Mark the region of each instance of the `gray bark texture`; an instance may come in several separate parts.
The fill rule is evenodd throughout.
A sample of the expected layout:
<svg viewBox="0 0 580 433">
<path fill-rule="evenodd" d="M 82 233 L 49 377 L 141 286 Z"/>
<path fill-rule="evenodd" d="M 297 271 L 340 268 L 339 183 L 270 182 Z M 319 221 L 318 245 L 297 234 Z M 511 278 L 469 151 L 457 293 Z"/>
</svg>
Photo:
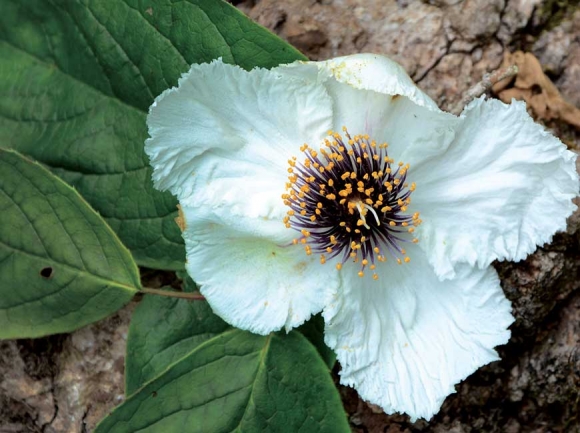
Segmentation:
<svg viewBox="0 0 580 433">
<path fill-rule="evenodd" d="M 546 78 L 555 84 L 560 96 L 572 107 L 580 107 L 580 0 L 248 0 L 233 3 L 253 19 L 283 37 L 315 61 L 362 51 L 385 54 L 402 64 L 414 80 L 444 109 L 452 110 L 484 74 L 498 70 L 507 54 L 520 50 L 534 55 L 540 63 Z M 502 359 L 481 369 L 457 386 L 457 393 L 448 398 L 439 414 L 429 421 L 410 422 L 408 416 L 389 416 L 361 400 L 353 389 L 339 386 L 353 432 L 408 433 L 412 432 L 455 433 L 496 432 L 517 433 L 580 432 L 580 216 L 578 212 L 569 219 L 567 232 L 556 235 L 552 244 L 543 247 L 520 263 L 494 263 L 507 296 L 512 302 L 516 319 L 509 344 L 499 348 Z M 38 339 L 0 342 L 0 433 L 17 432 L 78 433 L 92 430 L 98 420 L 123 399 L 123 360 L 129 321 L 135 302 L 114 316 L 71 334 Z M 580 131 L 558 116 L 543 117 L 547 104 L 535 111 L 531 102 L 531 113 L 574 150 L 580 150 Z M 535 96 L 545 89 L 517 89 L 517 82 L 508 95 Z M 148 281 L 148 287 L 159 287 L 168 281 Z M 146 279 L 164 279 L 166 275 L 146 274 Z M 558 100 L 549 106 L 564 106 Z"/>
</svg>

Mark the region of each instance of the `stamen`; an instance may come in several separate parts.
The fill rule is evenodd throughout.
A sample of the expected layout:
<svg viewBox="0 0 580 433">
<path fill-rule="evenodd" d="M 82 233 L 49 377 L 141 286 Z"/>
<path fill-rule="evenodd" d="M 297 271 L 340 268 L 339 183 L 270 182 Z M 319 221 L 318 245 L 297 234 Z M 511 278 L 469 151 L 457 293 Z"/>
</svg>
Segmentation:
<svg viewBox="0 0 580 433">
<path fill-rule="evenodd" d="M 322 264 L 332 261 L 338 271 L 348 262 L 356 263 L 359 268 L 358 275 L 365 278 L 365 268 L 370 268 L 373 280 L 378 280 L 377 265 L 387 262 L 386 254 L 390 254 L 396 263 L 405 264 L 411 262 L 402 245 L 419 242 L 413 231 L 422 223 L 418 212 L 408 211 L 411 204 L 410 194 L 416 189 L 416 184 L 408 180 L 410 165 L 403 162 L 395 163 L 395 159 L 388 155 L 386 142 L 379 145 L 366 134 L 351 136 L 347 129 L 343 127 L 344 136 L 329 130 L 329 137 L 322 142 L 318 151 L 306 144 L 300 147 L 304 159 L 292 157 L 288 160 L 288 174 L 285 193 L 280 197 L 289 209 L 282 221 L 286 227 L 299 231 L 302 236 L 292 241 L 294 245 L 301 244 L 308 255 L 318 254 Z M 369 211 L 374 218 L 367 218 Z"/>
</svg>

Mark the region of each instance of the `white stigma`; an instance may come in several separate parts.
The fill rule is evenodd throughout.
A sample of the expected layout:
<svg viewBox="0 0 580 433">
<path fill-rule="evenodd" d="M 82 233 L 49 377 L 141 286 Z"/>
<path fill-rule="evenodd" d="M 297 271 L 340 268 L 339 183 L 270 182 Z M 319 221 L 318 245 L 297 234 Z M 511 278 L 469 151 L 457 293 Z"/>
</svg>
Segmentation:
<svg viewBox="0 0 580 433">
<path fill-rule="evenodd" d="M 366 221 L 366 213 L 364 210 L 364 208 L 371 211 L 371 212 L 374 216 L 378 226 L 380 226 L 380 221 L 377 214 L 373 208 L 367 204 L 363 203 L 360 200 L 355 203 L 356 207 L 359 212 L 363 225 L 366 229 L 370 229 Z"/>
</svg>

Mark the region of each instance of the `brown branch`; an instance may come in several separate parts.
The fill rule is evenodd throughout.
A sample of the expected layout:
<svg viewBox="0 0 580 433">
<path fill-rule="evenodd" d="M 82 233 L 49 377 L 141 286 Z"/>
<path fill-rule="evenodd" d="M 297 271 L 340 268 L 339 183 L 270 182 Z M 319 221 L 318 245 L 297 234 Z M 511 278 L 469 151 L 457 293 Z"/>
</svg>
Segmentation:
<svg viewBox="0 0 580 433">
<path fill-rule="evenodd" d="M 518 71 L 518 67 L 516 65 L 512 65 L 506 68 L 499 69 L 491 73 L 484 74 L 482 80 L 468 90 L 463 96 L 462 100 L 451 109 L 451 113 L 458 115 L 461 113 L 465 106 L 475 99 L 483 94 L 495 84 L 500 81 L 511 78 L 517 75 Z"/>
<path fill-rule="evenodd" d="M 170 297 L 189 300 L 205 300 L 204 296 L 198 293 L 181 292 L 165 290 L 150 288 L 142 288 L 139 292 L 146 294 L 150 294 L 160 296 Z"/>
</svg>

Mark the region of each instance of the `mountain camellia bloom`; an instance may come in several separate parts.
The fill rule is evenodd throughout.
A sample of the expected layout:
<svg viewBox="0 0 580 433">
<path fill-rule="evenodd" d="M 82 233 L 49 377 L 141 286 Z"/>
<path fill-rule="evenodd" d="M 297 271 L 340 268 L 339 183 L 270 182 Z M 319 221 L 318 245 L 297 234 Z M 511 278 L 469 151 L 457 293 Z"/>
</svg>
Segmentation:
<svg viewBox="0 0 580 433">
<path fill-rule="evenodd" d="M 529 117 L 524 103 L 477 99 L 466 107 L 460 118 L 444 112 L 416 86 L 399 65 L 385 57 L 367 54 L 344 57 L 322 62 L 297 62 L 268 70 L 259 68 L 249 71 L 218 61 L 192 66 L 175 87 L 157 97 L 147 120 L 151 138 L 146 141 L 156 187 L 176 194 L 183 212 L 188 271 L 215 312 L 234 326 L 260 334 L 296 327 L 321 311 L 325 321 L 325 342 L 334 350 L 341 365 L 341 383 L 355 387 L 363 398 L 388 412 L 406 412 L 413 418 L 431 418 L 457 383 L 486 363 L 499 359 L 494 347 L 508 342 L 513 316 L 491 262 L 497 259 L 521 260 L 565 227 L 579 189 L 574 154 Z"/>
</svg>

